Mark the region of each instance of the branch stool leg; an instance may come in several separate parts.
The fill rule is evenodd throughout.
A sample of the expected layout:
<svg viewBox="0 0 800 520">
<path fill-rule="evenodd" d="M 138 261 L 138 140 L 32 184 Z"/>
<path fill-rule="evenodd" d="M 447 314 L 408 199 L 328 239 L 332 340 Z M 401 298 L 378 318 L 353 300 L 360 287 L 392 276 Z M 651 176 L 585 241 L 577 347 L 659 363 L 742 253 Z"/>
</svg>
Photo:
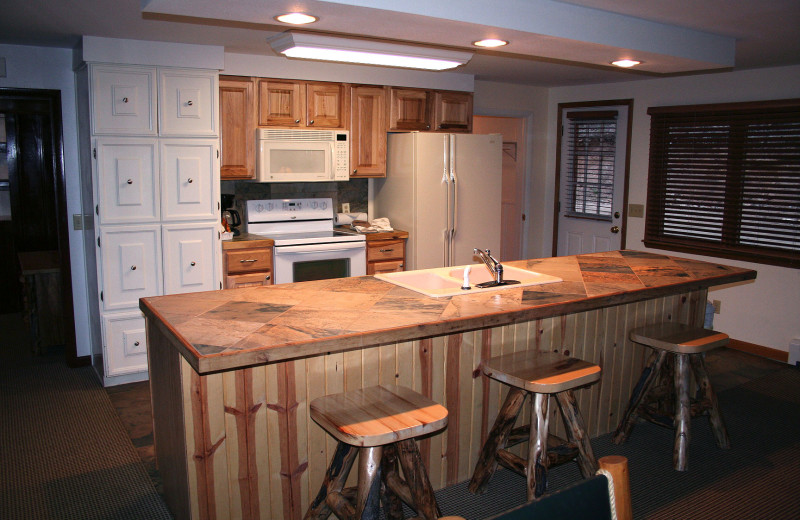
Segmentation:
<svg viewBox="0 0 800 520">
<path fill-rule="evenodd" d="M 502 407 L 499 412 L 492 428 L 482 448 L 468 488 L 471 493 L 481 494 L 486 492 L 489 480 L 497 468 L 497 461 L 496 454 L 501 449 L 505 449 L 509 434 L 516 420 L 528 392 L 512 386 L 509 391 Z"/>
<path fill-rule="evenodd" d="M 689 355 L 685 354 L 674 354 L 675 358 L 675 368 L 674 375 L 676 412 L 675 410 L 675 437 L 673 459 L 674 468 L 678 471 L 684 471 L 688 470 L 687 456 L 687 451 L 690 438 L 690 429 L 691 409 L 689 395 L 689 372 L 688 359 Z"/>
<path fill-rule="evenodd" d="M 357 448 L 342 442 L 338 442 L 336 451 L 327 470 L 319 492 L 311 504 L 304 518 L 306 520 L 326 520 L 330 515 L 332 510 L 328 502 L 328 497 L 336 495 L 341 496 L 340 494 L 347 479 L 358 452 Z"/>
<path fill-rule="evenodd" d="M 589 438 L 586 432 L 585 424 L 579 409 L 578 409 L 574 393 L 571 389 L 566 391 L 555 394 L 561 409 L 562 417 L 564 421 L 569 441 L 575 443 L 579 451 L 578 462 L 583 478 L 589 478 L 594 476 L 597 471 L 598 467 Z"/>
<path fill-rule="evenodd" d="M 716 444 L 721 449 L 730 449 L 730 441 L 724 421 L 720 411 L 718 401 L 706 371 L 702 354 L 694 354 L 689 357 L 698 387 L 698 397 L 702 392 L 704 401 L 708 403 L 709 407 L 709 418 Z"/>
<path fill-rule="evenodd" d="M 667 354 L 665 350 L 658 350 L 651 353 L 648 364 L 643 371 L 639 380 L 632 393 L 628 406 L 613 435 L 612 439 L 615 444 L 621 444 L 626 441 L 638 416 L 638 410 L 646 396 L 655 382 L 660 371 Z"/>
<path fill-rule="evenodd" d="M 527 484 L 527 499 L 530 501 L 544 494 L 547 488 L 547 466 L 548 462 L 546 450 L 549 433 L 548 394 L 534 393 L 531 402 L 531 425 L 529 436 L 528 456 L 526 472 Z"/>
<path fill-rule="evenodd" d="M 413 507 L 419 518 L 426 520 L 433 520 L 441 516 L 429 478 L 415 441 L 410 438 L 396 443 L 399 454 L 399 459 L 406 482 L 410 490 L 414 503 Z"/>
<path fill-rule="evenodd" d="M 376 520 L 379 518 L 380 508 L 379 506 L 381 478 L 381 459 L 383 448 L 381 445 L 374 447 L 370 447 L 360 448 L 360 453 L 357 496 L 355 506 L 356 518 L 363 520 Z"/>
</svg>

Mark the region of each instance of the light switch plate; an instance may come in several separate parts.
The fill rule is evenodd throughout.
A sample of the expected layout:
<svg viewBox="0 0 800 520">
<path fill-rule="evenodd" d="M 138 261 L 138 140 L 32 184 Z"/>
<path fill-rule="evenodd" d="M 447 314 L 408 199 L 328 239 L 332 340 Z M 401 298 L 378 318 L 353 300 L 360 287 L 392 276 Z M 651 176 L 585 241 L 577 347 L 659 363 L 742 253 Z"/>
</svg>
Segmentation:
<svg viewBox="0 0 800 520">
<path fill-rule="evenodd" d="M 630 217 L 643 218 L 644 214 L 644 204 L 629 204 L 628 211 L 628 216 Z"/>
<path fill-rule="evenodd" d="M 83 228 L 83 222 L 82 215 L 80 214 L 74 214 L 72 215 L 73 219 L 73 229 L 76 230 L 82 230 Z"/>
</svg>

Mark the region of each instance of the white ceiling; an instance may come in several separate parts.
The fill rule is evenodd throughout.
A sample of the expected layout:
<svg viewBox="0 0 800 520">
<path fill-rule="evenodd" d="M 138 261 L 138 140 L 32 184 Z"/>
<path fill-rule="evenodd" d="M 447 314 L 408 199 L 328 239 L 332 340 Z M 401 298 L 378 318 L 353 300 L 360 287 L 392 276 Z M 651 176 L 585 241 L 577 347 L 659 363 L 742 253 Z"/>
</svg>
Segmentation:
<svg viewBox="0 0 800 520">
<path fill-rule="evenodd" d="M 279 13 L 299 9 L 320 16 L 320 20 L 304 30 L 465 49 L 471 49 L 470 42 L 485 37 L 500 37 L 512 43 L 498 51 L 479 51 L 466 66 L 456 70 L 483 80 L 546 86 L 558 86 L 623 81 L 663 75 L 800 64 L 800 0 L 571 0 L 567 2 L 551 0 L 402 0 L 174 0 L 20 0 L 4 3 L 0 18 L 0 43 L 74 48 L 82 35 L 224 46 L 226 53 L 273 55 L 265 40 L 291 28 L 272 20 Z M 614 58 L 631 57 L 645 61 L 639 71 L 625 71 L 605 65 Z"/>
</svg>

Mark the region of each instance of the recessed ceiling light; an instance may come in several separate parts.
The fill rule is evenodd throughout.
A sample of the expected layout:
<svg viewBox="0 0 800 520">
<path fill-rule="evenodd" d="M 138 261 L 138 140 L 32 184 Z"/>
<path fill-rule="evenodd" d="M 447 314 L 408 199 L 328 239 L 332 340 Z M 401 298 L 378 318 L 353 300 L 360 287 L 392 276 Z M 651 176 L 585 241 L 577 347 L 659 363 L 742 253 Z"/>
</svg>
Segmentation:
<svg viewBox="0 0 800 520">
<path fill-rule="evenodd" d="M 489 48 L 498 47 L 504 46 L 508 44 L 508 41 L 497 39 L 484 39 L 477 41 L 473 42 L 473 45 L 481 47 L 485 47 Z"/>
<path fill-rule="evenodd" d="M 275 20 L 285 23 L 296 25 L 300 25 L 312 23 L 317 21 L 318 17 L 306 14 L 304 13 L 294 12 L 281 15 L 275 17 Z"/>
<path fill-rule="evenodd" d="M 624 59 L 620 59 L 622 60 L 618 60 L 611 62 L 611 64 L 620 67 L 624 68 L 628 68 L 641 64 L 642 62 L 636 60 Z"/>
</svg>

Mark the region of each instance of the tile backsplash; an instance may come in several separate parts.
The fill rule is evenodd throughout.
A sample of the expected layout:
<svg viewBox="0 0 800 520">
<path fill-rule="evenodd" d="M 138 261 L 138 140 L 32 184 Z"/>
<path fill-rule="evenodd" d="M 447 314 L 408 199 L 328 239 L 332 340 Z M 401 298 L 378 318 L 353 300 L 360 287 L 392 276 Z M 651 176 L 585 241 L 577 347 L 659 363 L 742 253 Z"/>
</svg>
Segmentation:
<svg viewBox="0 0 800 520">
<path fill-rule="evenodd" d="M 368 179 L 353 179 L 346 182 L 278 183 L 261 183 L 249 181 L 221 181 L 221 193 L 235 195 L 236 202 L 234 206 L 241 209 L 244 205 L 242 201 L 257 199 L 301 198 L 332 198 L 336 212 L 341 212 L 341 203 L 350 203 L 350 212 L 368 212 Z"/>
</svg>

